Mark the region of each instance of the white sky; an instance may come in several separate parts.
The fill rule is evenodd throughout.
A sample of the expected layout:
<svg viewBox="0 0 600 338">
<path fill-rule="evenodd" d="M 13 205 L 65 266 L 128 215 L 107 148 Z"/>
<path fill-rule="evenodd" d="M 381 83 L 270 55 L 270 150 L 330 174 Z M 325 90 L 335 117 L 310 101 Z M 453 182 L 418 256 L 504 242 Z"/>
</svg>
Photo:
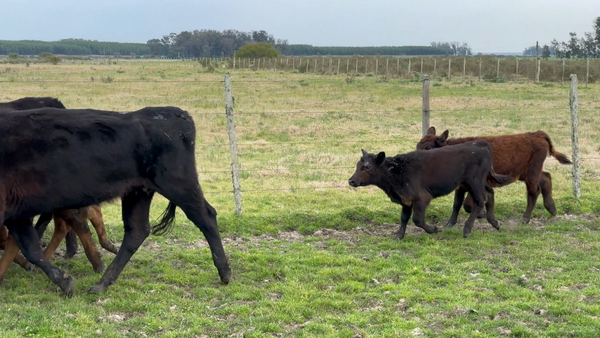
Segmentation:
<svg viewBox="0 0 600 338">
<path fill-rule="evenodd" d="M 234 29 L 242 31 L 265 30 L 276 38 L 287 39 L 290 44 L 304 43 L 319 46 L 375 46 L 428 45 L 433 41 L 445 42 L 456 41 L 469 43 L 475 53 L 520 52 L 537 41 L 542 45 L 556 38 L 560 41 L 568 40 L 570 32 L 575 32 L 581 37 L 584 32 L 591 31 L 593 20 L 600 15 L 600 0 L 427 0 L 423 1 L 381 0 L 298 0 L 294 1 L 272 0 L 203 0 L 199 1 L 185 0 L 160 1 L 156 0 L 0 0 L 0 40 L 56 40 L 66 38 L 80 38 L 104 41 L 135 42 L 145 43 L 149 39 L 161 37 L 172 32 L 178 33 L 184 30 L 207 29 L 223 30 Z"/>
</svg>

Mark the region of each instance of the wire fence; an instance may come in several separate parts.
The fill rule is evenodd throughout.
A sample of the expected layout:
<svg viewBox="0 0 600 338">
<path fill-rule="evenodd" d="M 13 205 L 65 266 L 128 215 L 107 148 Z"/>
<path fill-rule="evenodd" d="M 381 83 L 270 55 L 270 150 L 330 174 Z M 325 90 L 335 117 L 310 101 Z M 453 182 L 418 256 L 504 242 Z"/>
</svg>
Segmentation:
<svg viewBox="0 0 600 338">
<path fill-rule="evenodd" d="M 405 108 L 403 102 L 396 103 L 397 109 L 382 108 L 378 105 L 365 109 L 365 105 L 344 104 L 339 108 L 333 107 L 321 108 L 309 98 L 293 106 L 278 107 L 277 103 L 254 105 L 254 93 L 280 88 L 275 86 L 298 86 L 297 93 L 302 96 L 304 86 L 298 79 L 249 79 L 234 73 L 232 91 L 236 101 L 234 115 L 241 187 L 239 192 L 252 194 L 281 191 L 320 191 L 349 189 L 346 182 L 353 171 L 362 146 L 371 150 L 384 149 L 392 155 L 414 150 L 421 134 L 421 121 L 422 109 L 413 103 Z M 85 79 L 36 79 L 26 77 L 8 78 L 12 74 L 0 74 L 0 84 L 29 86 L 72 84 L 79 87 L 84 83 L 91 89 L 137 83 L 151 83 L 157 92 L 174 84 L 188 85 L 198 90 L 191 98 L 185 97 L 186 107 L 196 121 L 200 136 L 197 141 L 199 173 L 206 193 L 231 195 L 233 170 L 230 164 L 230 144 L 227 137 L 224 91 L 225 80 L 214 74 L 214 79 L 172 79 L 116 78 L 110 83 Z M 529 95 L 544 98 L 545 90 L 541 85 L 536 93 L 523 93 L 524 100 L 518 100 L 506 106 L 501 106 L 495 101 L 471 104 L 468 97 L 461 100 L 446 100 L 432 95 L 432 106 L 429 112 L 434 122 L 450 129 L 453 137 L 477 134 L 493 134 L 499 131 L 522 132 L 542 129 L 548 132 L 563 153 L 569 153 L 570 128 L 568 91 L 564 90 L 563 101 L 553 101 L 542 107 L 530 103 Z M 595 172 L 600 160 L 597 137 L 592 123 L 588 123 L 600 106 L 600 101 L 593 93 L 585 92 L 580 95 L 580 113 L 583 120 L 580 141 L 585 144 L 580 160 L 584 167 Z M 316 81 L 329 87 L 340 88 L 350 85 L 343 77 L 321 77 Z M 176 105 L 182 99 L 176 87 L 167 92 L 168 99 L 155 100 L 162 102 L 167 101 Z M 412 91 L 397 94 L 399 100 L 420 101 L 422 93 Z M 155 104 L 151 96 L 146 93 L 147 97 L 139 101 L 143 105 Z M 474 124 L 485 126 L 485 132 L 475 132 Z M 547 158 L 547 164 L 557 165 L 555 158 Z M 342 95 L 342 88 L 335 95 Z M 201 96 L 204 91 L 211 94 Z M 121 111 L 127 107 L 118 106 Z"/>
</svg>

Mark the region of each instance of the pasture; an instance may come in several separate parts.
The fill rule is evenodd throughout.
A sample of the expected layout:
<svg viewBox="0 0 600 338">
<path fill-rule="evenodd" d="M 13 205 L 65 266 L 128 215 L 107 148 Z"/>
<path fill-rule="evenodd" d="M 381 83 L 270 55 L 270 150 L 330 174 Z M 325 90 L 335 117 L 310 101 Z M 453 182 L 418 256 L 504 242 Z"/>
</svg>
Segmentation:
<svg viewBox="0 0 600 338">
<path fill-rule="evenodd" d="M 572 196 L 571 168 L 548 157 L 544 168 L 551 173 L 558 216 L 550 219 L 539 198 L 530 225 L 518 224 L 526 205 L 525 186 L 520 182 L 496 190 L 496 216 L 502 228 L 499 233 L 483 220 L 476 221 L 470 239 L 461 238 L 466 214 L 461 210 L 458 226 L 430 236 L 410 222 L 405 239 L 397 242 L 392 235 L 399 225 L 401 209 L 376 188 L 351 188 L 347 183 L 363 150 L 371 152 L 385 151 L 389 156 L 414 150 L 421 134 L 421 82 L 373 76 L 353 77 L 243 70 L 232 71 L 244 214 L 238 217 L 234 212 L 222 79 L 227 69 L 218 67 L 212 72 L 194 62 L 118 62 L 114 64 L 0 65 L 0 102 L 27 96 L 55 96 L 67 107 L 129 111 L 148 106 L 174 105 L 190 112 L 197 124 L 197 165 L 206 198 L 217 210 L 219 226 L 233 272 L 231 284 L 221 285 L 204 237 L 179 210 L 173 231 L 163 236 L 150 236 L 106 294 L 92 295 L 86 292 L 98 279 L 82 251 L 68 261 L 57 255 L 53 262 L 73 275 L 76 285 L 74 297 L 66 299 L 41 271 L 27 272 L 13 264 L 0 288 L 0 325 L 3 337 L 40 336 L 69 336 L 266 337 L 273 336 L 338 337 L 411 336 L 478 337 L 512 336 L 535 337 L 597 337 L 600 331 L 600 219 L 600 135 L 597 131 L 600 107 L 600 86 L 579 87 L 582 197 L 579 201 Z M 449 128 L 451 137 L 544 130 L 549 134 L 557 150 L 571 156 L 568 85 L 520 83 L 484 83 L 456 80 L 431 83 L 431 124 L 441 131 Z M 119 244 L 123 234 L 119 203 L 102 205 L 109 238 Z M 443 226 L 451 213 L 452 195 L 434 200 L 426 212 L 427 223 Z M 151 215 L 157 219 L 167 202 L 155 197 Z M 114 255 L 102 250 L 107 266 Z"/>
</svg>

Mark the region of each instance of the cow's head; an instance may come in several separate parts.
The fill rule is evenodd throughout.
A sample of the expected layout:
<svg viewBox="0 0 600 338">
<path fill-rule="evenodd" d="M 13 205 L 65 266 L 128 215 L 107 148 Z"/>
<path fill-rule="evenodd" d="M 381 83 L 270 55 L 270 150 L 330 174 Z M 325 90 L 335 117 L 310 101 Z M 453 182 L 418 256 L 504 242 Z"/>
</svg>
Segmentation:
<svg viewBox="0 0 600 338">
<path fill-rule="evenodd" d="M 436 130 L 433 126 L 428 129 L 427 133 L 420 141 L 417 145 L 417 150 L 428 150 L 445 146 L 448 137 L 449 131 L 445 130 L 440 136 L 436 136 Z"/>
<path fill-rule="evenodd" d="M 350 185 L 354 187 L 365 186 L 377 183 L 380 179 L 382 174 L 383 166 L 385 159 L 385 153 L 381 152 L 376 155 L 367 152 L 361 149 L 362 153 L 362 157 L 357 164 L 356 171 L 348 181 Z"/>
</svg>

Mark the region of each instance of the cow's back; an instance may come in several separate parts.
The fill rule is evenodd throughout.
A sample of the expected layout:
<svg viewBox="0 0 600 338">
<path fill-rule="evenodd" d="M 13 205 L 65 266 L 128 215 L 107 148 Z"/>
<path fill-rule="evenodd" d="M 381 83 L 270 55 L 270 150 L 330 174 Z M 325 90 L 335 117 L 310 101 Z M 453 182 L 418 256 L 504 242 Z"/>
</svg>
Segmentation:
<svg viewBox="0 0 600 338">
<path fill-rule="evenodd" d="M 493 136 L 486 136 L 452 139 L 448 139 L 447 145 L 463 144 L 467 142 L 479 140 L 484 140 L 488 142 L 491 150 L 494 169 L 498 174 L 517 176 L 526 171 L 531 159 L 535 154 L 542 153 L 547 154 L 549 147 L 547 140 L 546 141 L 547 134 L 541 131 L 518 134 L 512 134 Z"/>
</svg>

